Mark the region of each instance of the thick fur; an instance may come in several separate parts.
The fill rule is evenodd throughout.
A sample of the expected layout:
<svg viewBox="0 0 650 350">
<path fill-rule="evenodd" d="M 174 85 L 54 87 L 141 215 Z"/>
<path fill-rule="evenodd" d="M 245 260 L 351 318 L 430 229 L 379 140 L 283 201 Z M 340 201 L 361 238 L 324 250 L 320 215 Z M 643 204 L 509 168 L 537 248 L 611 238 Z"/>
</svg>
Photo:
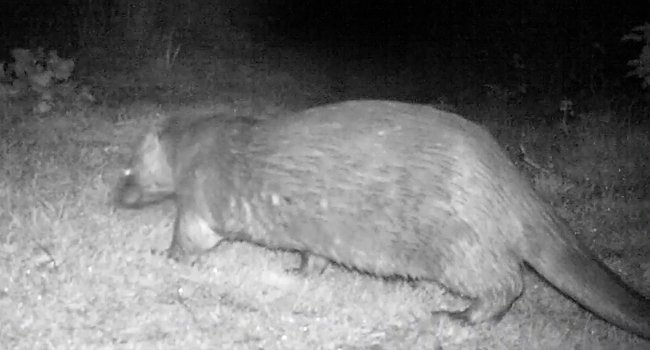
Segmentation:
<svg viewBox="0 0 650 350">
<path fill-rule="evenodd" d="M 473 301 L 468 309 L 452 315 L 473 323 L 500 318 L 523 292 L 522 264 L 526 262 L 562 292 L 607 321 L 650 340 L 650 302 L 629 288 L 615 275 L 595 259 L 518 172 L 492 136 L 481 127 L 457 115 L 425 106 L 383 101 L 352 101 L 315 108 L 248 127 L 238 127 L 214 118 L 196 122 L 177 131 L 159 133 L 160 154 L 146 147 L 134 158 L 139 159 L 118 187 L 118 204 L 133 208 L 173 194 L 178 210 L 170 256 L 183 260 L 204 252 L 223 239 L 246 240 L 269 247 L 301 251 L 304 258 L 302 266 L 322 266 L 322 261 L 330 261 L 379 276 L 401 276 L 438 282 Z M 149 151 L 165 166 L 155 167 L 145 160 Z M 152 184 L 162 184 L 164 196 L 150 194 Z"/>
</svg>

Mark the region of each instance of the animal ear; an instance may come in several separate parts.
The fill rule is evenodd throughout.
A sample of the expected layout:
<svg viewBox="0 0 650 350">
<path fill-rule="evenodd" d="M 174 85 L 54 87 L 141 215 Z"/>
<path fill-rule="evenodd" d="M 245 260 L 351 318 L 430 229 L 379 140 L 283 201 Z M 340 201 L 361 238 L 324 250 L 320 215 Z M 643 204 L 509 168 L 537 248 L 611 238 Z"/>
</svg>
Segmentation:
<svg viewBox="0 0 650 350">
<path fill-rule="evenodd" d="M 159 134 L 156 130 L 152 130 L 145 135 L 142 144 L 141 149 L 144 155 L 149 155 L 158 153 L 161 147 L 160 141 Z"/>
<path fill-rule="evenodd" d="M 168 128 L 169 118 L 162 118 L 153 123 L 149 129 L 146 133 L 143 140 L 141 144 L 141 148 L 145 153 L 150 152 L 156 152 L 161 146 L 160 141 L 162 133 Z"/>
<path fill-rule="evenodd" d="M 141 147 L 141 164 L 144 169 L 154 175 L 161 176 L 169 171 L 164 147 L 158 134 L 154 132 L 151 132 L 146 134 Z"/>
<path fill-rule="evenodd" d="M 164 118 L 157 120 L 151 127 L 148 133 L 154 135 L 158 137 L 169 127 L 170 119 L 169 117 L 164 117 Z"/>
</svg>

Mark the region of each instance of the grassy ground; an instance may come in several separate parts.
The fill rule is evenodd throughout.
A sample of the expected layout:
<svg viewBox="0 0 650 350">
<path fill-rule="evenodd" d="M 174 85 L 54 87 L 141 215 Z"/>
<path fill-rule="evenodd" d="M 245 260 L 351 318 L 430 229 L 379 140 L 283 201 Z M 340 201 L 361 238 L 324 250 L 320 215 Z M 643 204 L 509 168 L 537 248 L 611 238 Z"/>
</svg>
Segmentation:
<svg viewBox="0 0 650 350">
<path fill-rule="evenodd" d="M 233 63 L 247 78 L 245 87 L 235 86 L 243 80 L 212 78 L 220 83 L 208 95 L 199 94 L 207 89 L 195 85 L 189 72 L 180 73 L 194 99 L 185 98 L 181 93 L 157 98 L 143 90 L 125 92 L 132 100 L 54 113 L 44 118 L 23 114 L 22 121 L 0 128 L 0 348 L 13 349 L 514 349 L 644 349 L 650 345 L 609 325 L 577 307 L 532 274 L 526 274 L 526 293 L 500 323 L 466 327 L 431 311 L 463 308 L 465 304 L 434 284 L 387 281 L 332 267 L 321 276 L 299 277 L 283 271 L 299 262 L 293 254 L 273 252 L 243 243 L 224 245 L 192 267 L 177 264 L 151 252 L 168 247 L 173 213 L 170 203 L 141 211 L 115 211 L 110 204 L 111 190 L 136 136 L 162 115 L 173 113 L 205 113 L 210 111 L 269 117 L 316 102 L 309 86 L 278 68 L 243 68 Z M 639 290 L 650 291 L 647 235 L 650 188 L 647 175 L 649 137 L 646 129 L 600 119 L 605 113 L 586 115 L 566 132 L 560 128 L 508 121 L 505 108 L 469 108 L 462 113 L 486 123 L 515 158 L 523 147 L 525 157 L 537 163 L 519 162 L 536 186 L 601 257 Z M 2 107 L 4 121 L 24 112 L 7 102 Z M 113 84 L 120 76 L 112 75 L 114 80 L 104 80 L 107 92 Z M 235 73 L 221 67 L 230 76 Z"/>
</svg>

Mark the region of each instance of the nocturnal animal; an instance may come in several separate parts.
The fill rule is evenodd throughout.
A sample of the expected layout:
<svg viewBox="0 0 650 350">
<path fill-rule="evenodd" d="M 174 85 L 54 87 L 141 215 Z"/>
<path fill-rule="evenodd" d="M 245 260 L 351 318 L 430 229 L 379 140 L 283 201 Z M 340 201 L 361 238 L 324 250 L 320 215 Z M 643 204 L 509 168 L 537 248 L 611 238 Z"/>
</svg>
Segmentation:
<svg viewBox="0 0 650 350">
<path fill-rule="evenodd" d="M 527 264 L 565 295 L 610 323 L 650 340 L 650 301 L 632 289 L 593 256 L 555 212 L 532 188 L 488 131 L 463 117 L 422 105 L 386 101 L 356 100 L 321 106 L 252 124 L 213 117 L 188 122 L 178 117 L 146 135 L 136 150 L 130 165 L 116 187 L 116 205 L 137 209 L 169 198 L 175 202 L 177 213 L 169 256 L 178 260 L 190 260 L 225 240 L 248 241 L 266 247 L 300 252 L 302 270 L 317 269 L 329 262 L 382 277 L 399 276 L 438 283 L 471 301 L 469 308 L 449 314 L 472 324 L 501 318 L 523 291 L 522 267 Z"/>
</svg>

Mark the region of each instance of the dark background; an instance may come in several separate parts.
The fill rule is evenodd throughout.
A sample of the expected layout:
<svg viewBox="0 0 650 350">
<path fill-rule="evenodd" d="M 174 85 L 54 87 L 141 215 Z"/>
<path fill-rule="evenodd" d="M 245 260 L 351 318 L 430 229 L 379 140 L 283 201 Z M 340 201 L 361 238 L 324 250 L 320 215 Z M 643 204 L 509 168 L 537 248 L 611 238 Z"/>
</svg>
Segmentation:
<svg viewBox="0 0 650 350">
<path fill-rule="evenodd" d="M 328 1 L 280 0 L 111 1 L 12 1 L 4 2 L 1 20 L 2 56 L 6 58 L 11 48 L 44 46 L 74 57 L 81 49 L 93 46 L 128 47 L 135 41 L 146 42 L 173 29 L 184 46 L 183 55 L 192 55 L 192 48 L 213 49 L 215 56 L 237 55 L 232 45 L 224 45 L 224 33 L 236 31 L 246 33 L 247 37 L 228 37 L 226 41 L 251 41 L 267 49 L 255 52 L 257 59 L 274 49 L 290 49 L 319 64 L 338 85 L 333 87 L 343 97 L 383 97 L 428 102 L 444 97 L 452 103 L 463 103 L 482 95 L 487 84 L 517 92 L 535 100 L 541 95 L 586 100 L 599 96 L 640 96 L 642 92 L 638 79 L 626 78 L 627 61 L 638 57 L 641 44 L 621 42 L 621 37 L 648 19 L 649 10 L 648 1 L 593 1 L 571 0 L 505 1 L 396 1 L 332 0 Z M 351 77 L 358 77 L 361 85 L 374 85 L 371 89 L 354 86 Z"/>
</svg>

